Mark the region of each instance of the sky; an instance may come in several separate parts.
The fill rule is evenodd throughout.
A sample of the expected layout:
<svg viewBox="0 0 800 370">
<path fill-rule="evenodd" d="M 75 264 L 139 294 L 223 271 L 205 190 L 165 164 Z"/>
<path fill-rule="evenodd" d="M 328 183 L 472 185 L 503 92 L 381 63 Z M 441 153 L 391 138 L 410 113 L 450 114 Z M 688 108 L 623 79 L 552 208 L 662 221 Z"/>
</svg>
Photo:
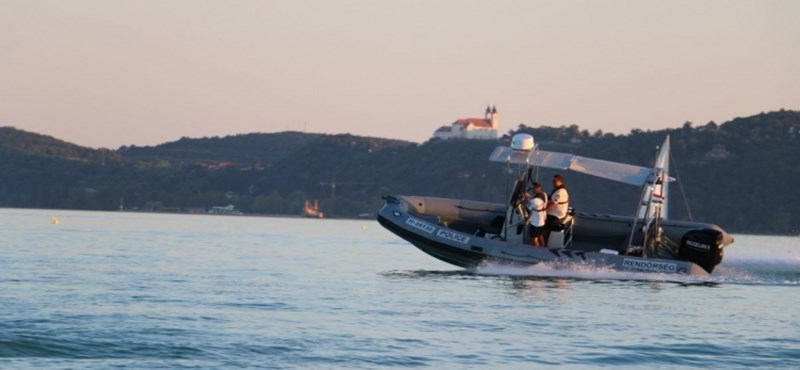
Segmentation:
<svg viewBox="0 0 800 370">
<path fill-rule="evenodd" d="M 680 126 L 687 120 L 699 125 L 781 109 L 800 110 L 800 1 L 754 0 L 659 1 L 641 0 L 580 1 L 364 0 L 211 1 L 207 0 L 0 0 L 0 124 L 49 135 L 85 146 L 115 148 L 124 145 L 154 145 L 187 137 L 221 136 L 257 132 L 301 131 L 383 137 L 423 142 L 439 127 L 460 118 L 481 117 L 487 105 L 496 105 L 503 134 L 523 124 L 557 126 L 577 124 L 582 129 L 624 134 L 635 128 L 654 130 Z"/>
</svg>

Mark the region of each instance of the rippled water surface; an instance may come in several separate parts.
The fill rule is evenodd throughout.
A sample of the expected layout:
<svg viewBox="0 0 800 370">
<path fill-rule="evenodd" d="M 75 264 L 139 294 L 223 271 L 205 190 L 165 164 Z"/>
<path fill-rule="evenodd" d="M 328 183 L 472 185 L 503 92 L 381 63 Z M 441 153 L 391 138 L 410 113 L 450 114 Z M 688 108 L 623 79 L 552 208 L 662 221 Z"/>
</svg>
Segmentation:
<svg viewBox="0 0 800 370">
<path fill-rule="evenodd" d="M 597 270 L 557 270 L 542 266 L 527 268 L 488 266 L 470 272 L 439 262 L 382 229 L 374 220 L 357 221 L 0 209 L 0 368 L 375 368 L 398 367 L 459 368 L 614 367 L 671 368 L 800 368 L 800 238 L 739 235 L 712 279 L 703 279 Z M 51 214 L 61 221 L 57 226 L 51 222 Z"/>
</svg>

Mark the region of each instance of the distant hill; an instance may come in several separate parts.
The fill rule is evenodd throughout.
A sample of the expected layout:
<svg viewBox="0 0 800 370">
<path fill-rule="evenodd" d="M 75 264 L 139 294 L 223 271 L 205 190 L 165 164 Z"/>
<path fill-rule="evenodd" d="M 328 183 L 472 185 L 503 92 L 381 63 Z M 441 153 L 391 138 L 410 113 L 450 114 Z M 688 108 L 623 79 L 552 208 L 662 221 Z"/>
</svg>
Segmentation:
<svg viewBox="0 0 800 370">
<path fill-rule="evenodd" d="M 94 162 L 118 161 L 120 157 L 118 153 L 114 151 L 106 149 L 94 149 L 83 147 L 48 136 L 22 130 L 11 127 L 0 127 L 0 148 L 2 148 L 28 155 L 50 157 L 67 160 Z"/>
<path fill-rule="evenodd" d="M 124 146 L 119 149 L 119 153 L 127 160 L 151 161 L 164 160 L 175 163 L 222 162 L 234 163 L 241 166 L 256 164 L 269 166 L 280 161 L 290 155 L 302 155 L 302 151 L 312 148 L 326 147 L 332 145 L 336 147 L 341 144 L 356 146 L 363 146 L 364 150 L 381 150 L 388 147 L 404 147 L 412 144 L 404 141 L 376 138 L 358 137 L 346 134 L 340 135 L 329 135 L 294 132 L 282 132 L 280 133 L 258 133 L 219 137 L 194 139 L 184 137 L 177 141 L 150 147 Z"/>
<path fill-rule="evenodd" d="M 234 162 L 242 164 L 250 164 L 254 162 L 273 163 L 283 158 L 298 148 L 304 147 L 317 139 L 320 135 L 295 132 L 286 132 L 278 134 L 252 134 L 194 139 L 184 137 L 177 141 L 165 143 L 160 145 L 143 147 L 133 146 L 124 146 L 119 149 L 119 153 L 129 160 L 151 161 L 158 160 L 166 160 L 172 162 L 183 162 L 190 163 L 203 161 L 216 162 Z"/>
<path fill-rule="evenodd" d="M 379 209 L 384 194 L 414 194 L 504 202 L 508 192 L 505 166 L 486 160 L 494 147 L 508 142 L 508 138 L 483 141 L 463 140 L 431 141 L 419 144 L 396 140 L 346 135 L 330 135 L 289 132 L 194 139 L 186 138 L 152 147 L 125 146 L 116 151 L 88 149 L 43 135 L 0 127 L 0 207 L 26 207 L 112 210 L 119 207 L 121 197 L 128 208 L 176 211 L 202 211 L 216 205 L 233 204 L 246 213 L 297 214 L 305 200 L 317 199 L 327 215 L 350 217 Z M 556 127 L 520 125 L 514 132 L 530 132 L 544 149 L 576 153 L 580 155 L 647 166 L 652 164 L 656 148 L 668 133 L 672 139 L 672 175 L 679 179 L 671 188 L 671 218 L 699 220 L 716 223 L 732 232 L 778 233 L 800 233 L 800 197 L 795 196 L 795 185 L 800 179 L 800 112 L 784 110 L 735 119 L 720 125 L 713 122 L 697 125 L 687 122 L 680 127 L 654 131 L 634 130 L 625 136 L 582 130 L 577 126 Z M 638 201 L 638 188 L 574 173 L 565 173 L 575 208 L 584 211 L 630 214 Z M 554 171 L 540 170 L 539 176 L 547 185 Z"/>
</svg>

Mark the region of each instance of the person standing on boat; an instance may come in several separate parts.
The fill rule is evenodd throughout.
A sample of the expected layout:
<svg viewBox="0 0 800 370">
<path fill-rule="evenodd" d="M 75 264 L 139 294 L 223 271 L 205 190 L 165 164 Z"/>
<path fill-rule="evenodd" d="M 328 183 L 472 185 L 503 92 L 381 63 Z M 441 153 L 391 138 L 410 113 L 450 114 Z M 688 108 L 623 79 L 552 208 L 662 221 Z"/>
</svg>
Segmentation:
<svg viewBox="0 0 800 370">
<path fill-rule="evenodd" d="M 547 195 L 543 192 L 542 185 L 538 182 L 534 182 L 533 187 L 533 191 L 534 195 L 531 197 L 527 192 L 525 197 L 529 199 L 526 205 L 529 211 L 530 217 L 529 226 L 529 234 L 531 238 L 531 241 L 534 246 L 545 246 L 544 239 L 544 228 L 546 219 L 547 203 Z"/>
<path fill-rule="evenodd" d="M 546 228 L 548 231 L 546 236 L 549 238 L 549 231 L 556 230 L 560 230 L 564 227 L 562 223 L 566 218 L 568 213 L 569 203 L 569 195 L 564 183 L 564 178 L 558 174 L 554 176 L 553 181 L 554 190 L 550 193 L 550 199 L 547 205 L 547 213 Z"/>
</svg>

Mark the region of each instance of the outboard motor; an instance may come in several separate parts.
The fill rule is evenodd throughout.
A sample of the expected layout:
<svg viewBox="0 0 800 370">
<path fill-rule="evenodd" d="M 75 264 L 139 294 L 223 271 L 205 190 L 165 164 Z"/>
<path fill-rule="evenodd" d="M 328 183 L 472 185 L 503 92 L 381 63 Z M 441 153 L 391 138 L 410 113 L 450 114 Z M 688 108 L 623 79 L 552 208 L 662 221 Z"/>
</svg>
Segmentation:
<svg viewBox="0 0 800 370">
<path fill-rule="evenodd" d="M 686 232 L 683 236 L 680 245 L 678 256 L 681 260 L 693 262 L 710 273 L 722 261 L 723 253 L 723 232 L 711 229 L 693 229 Z"/>
</svg>

